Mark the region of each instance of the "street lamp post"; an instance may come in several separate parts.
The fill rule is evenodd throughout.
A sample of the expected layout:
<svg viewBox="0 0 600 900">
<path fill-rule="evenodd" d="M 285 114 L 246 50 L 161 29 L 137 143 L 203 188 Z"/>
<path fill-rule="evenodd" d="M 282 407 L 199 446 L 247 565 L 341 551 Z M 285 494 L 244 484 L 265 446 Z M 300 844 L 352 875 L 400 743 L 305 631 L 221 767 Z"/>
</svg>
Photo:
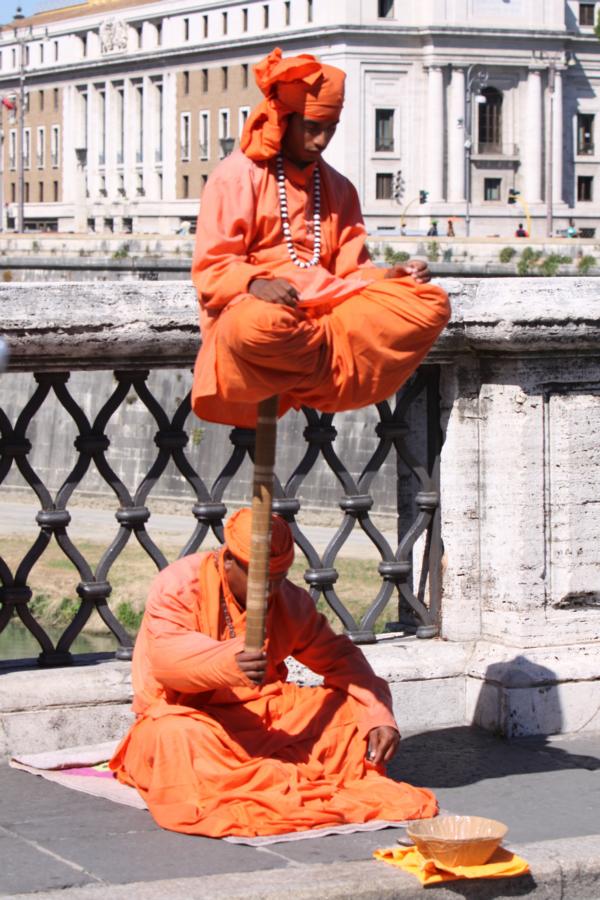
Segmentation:
<svg viewBox="0 0 600 900">
<path fill-rule="evenodd" d="M 471 64 L 467 70 L 465 82 L 466 95 L 465 100 L 465 140 L 464 144 L 465 154 L 464 158 L 465 162 L 465 221 L 466 235 L 470 236 L 471 177 L 471 161 L 473 137 L 472 132 L 472 94 L 476 85 L 478 95 L 488 80 L 488 72 L 478 64 Z"/>
<path fill-rule="evenodd" d="M 19 89 L 18 112 L 18 139 L 17 162 L 18 168 L 17 229 L 18 233 L 23 233 L 24 229 L 25 176 L 24 117 L 25 113 L 26 42 L 32 35 L 31 26 L 27 32 L 21 34 L 16 26 L 13 30 L 19 50 Z M 25 18 L 21 8 L 18 6 L 13 20 L 18 21 Z"/>
</svg>

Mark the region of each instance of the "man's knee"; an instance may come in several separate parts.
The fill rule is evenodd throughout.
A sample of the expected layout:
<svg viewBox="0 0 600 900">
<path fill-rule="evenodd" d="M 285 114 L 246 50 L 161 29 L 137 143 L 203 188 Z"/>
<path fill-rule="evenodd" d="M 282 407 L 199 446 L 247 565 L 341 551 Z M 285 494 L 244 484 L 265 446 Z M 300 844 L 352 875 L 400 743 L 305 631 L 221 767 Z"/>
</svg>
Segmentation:
<svg viewBox="0 0 600 900">
<path fill-rule="evenodd" d="M 284 306 L 252 298 L 248 298 L 238 303 L 223 313 L 220 328 L 221 337 L 233 352 L 243 357 L 249 348 L 254 348 L 277 344 L 287 341 L 297 325 L 297 318 L 293 312 Z"/>
</svg>

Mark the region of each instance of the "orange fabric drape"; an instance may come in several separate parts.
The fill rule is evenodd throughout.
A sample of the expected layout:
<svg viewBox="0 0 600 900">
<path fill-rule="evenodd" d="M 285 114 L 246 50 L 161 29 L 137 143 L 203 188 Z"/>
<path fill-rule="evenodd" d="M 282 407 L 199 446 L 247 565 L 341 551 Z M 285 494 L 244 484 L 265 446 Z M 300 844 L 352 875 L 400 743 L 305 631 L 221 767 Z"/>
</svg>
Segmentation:
<svg viewBox="0 0 600 900">
<path fill-rule="evenodd" d="M 198 224 L 192 276 L 199 295 L 202 342 L 195 369 L 192 400 L 195 413 L 206 420 L 254 428 L 258 401 L 274 394 L 280 394 L 280 414 L 307 403 L 327 412 L 355 408 L 385 399 L 395 392 L 421 361 L 448 319 L 449 309 L 446 292 L 432 285 L 417 286 L 412 279 L 384 280 L 385 271 L 373 265 L 366 248 L 366 236 L 356 192 L 349 181 L 321 160 L 321 264 L 301 270 L 291 262 L 282 234 L 276 176 L 273 163 L 255 163 L 239 151 L 227 158 L 212 175 L 204 191 Z M 285 160 L 288 212 L 296 250 L 302 259 L 311 259 L 314 247 L 312 228 L 312 165 L 301 171 Z M 252 279 L 284 277 L 297 288 L 301 299 L 297 313 L 258 300 L 247 292 Z"/>
<path fill-rule="evenodd" d="M 172 830 L 212 836 L 272 834 L 381 818 L 396 820 L 434 815 L 438 807 L 432 792 L 392 781 L 365 759 L 366 737 L 373 727 L 394 724 L 388 685 L 373 673 L 361 652 L 347 638 L 333 633 L 306 592 L 286 581 L 269 606 L 267 625 L 269 635 L 267 676 L 264 686 L 256 687 L 238 669 L 234 657 L 243 647 L 245 616 L 222 583 L 215 554 L 189 556 L 168 567 L 154 581 L 133 659 L 134 709 L 138 717 L 110 763 L 120 780 L 137 788 L 159 825 Z M 286 657 L 292 655 L 324 677 L 324 685 L 315 689 L 286 682 Z M 225 598 L 237 635 L 230 639 L 220 606 L 220 595 Z"/>
<path fill-rule="evenodd" d="M 320 63 L 314 56 L 307 54 L 282 58 L 281 49 L 277 48 L 254 67 L 256 83 L 266 98 L 254 108 L 245 124 L 240 141 L 241 150 L 254 161 L 271 159 L 279 152 L 288 117 L 294 112 L 313 120 L 337 120 L 343 106 L 345 74 L 337 68 Z"/>
</svg>

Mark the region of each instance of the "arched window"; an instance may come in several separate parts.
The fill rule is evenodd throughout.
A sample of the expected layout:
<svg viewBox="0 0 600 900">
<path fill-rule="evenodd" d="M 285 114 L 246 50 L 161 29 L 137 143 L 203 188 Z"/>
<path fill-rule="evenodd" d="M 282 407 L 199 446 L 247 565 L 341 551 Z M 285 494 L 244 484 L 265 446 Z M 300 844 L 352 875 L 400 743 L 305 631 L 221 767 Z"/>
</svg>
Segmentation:
<svg viewBox="0 0 600 900">
<path fill-rule="evenodd" d="M 478 148 L 480 153 L 493 152 L 497 153 L 502 152 L 502 94 L 498 89 L 491 87 L 483 88 L 481 93 L 486 101 L 478 104 Z"/>
</svg>

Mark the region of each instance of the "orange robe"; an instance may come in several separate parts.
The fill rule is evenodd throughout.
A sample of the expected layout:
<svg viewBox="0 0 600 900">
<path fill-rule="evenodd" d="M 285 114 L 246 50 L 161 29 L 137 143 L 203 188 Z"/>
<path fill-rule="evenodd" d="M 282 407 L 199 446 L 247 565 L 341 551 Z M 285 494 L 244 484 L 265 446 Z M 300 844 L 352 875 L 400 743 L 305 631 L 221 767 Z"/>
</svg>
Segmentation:
<svg viewBox="0 0 600 900">
<path fill-rule="evenodd" d="M 366 738 L 372 727 L 394 725 L 389 687 L 375 675 L 360 650 L 346 636 L 335 635 L 306 592 L 287 581 L 270 603 L 267 617 L 268 643 L 268 669 L 264 685 L 257 687 L 238 669 L 234 656 L 243 649 L 245 617 L 219 576 L 215 553 L 186 556 L 160 573 L 153 584 L 133 657 L 134 710 L 138 717 L 109 764 L 121 781 L 136 787 L 159 825 L 170 830 L 219 837 L 230 835 L 264 835 L 380 819 L 399 820 L 435 815 L 438 806 L 431 792 L 387 779 L 383 769 L 365 760 Z M 291 655 L 324 677 L 324 687 L 304 687 L 286 682 L 287 670 L 284 660 Z M 237 636 L 230 639 L 219 597 L 225 599 Z"/>
<path fill-rule="evenodd" d="M 279 414 L 305 404 L 326 412 L 355 409 L 390 397 L 419 365 L 449 318 L 447 294 L 437 286 L 416 284 L 412 278 L 383 279 L 385 271 L 372 264 L 366 246 L 366 235 L 356 191 L 347 179 L 321 159 L 321 264 L 303 270 L 290 260 L 282 229 L 274 161 L 254 162 L 238 150 L 225 159 L 212 174 L 204 190 L 198 223 L 192 276 L 200 301 L 200 320 L 203 343 L 195 367 L 192 402 L 196 415 L 209 421 L 255 427 L 257 402 L 276 393 L 280 395 Z M 285 159 L 288 212 L 296 252 L 303 261 L 311 258 L 314 250 L 312 177 L 315 163 L 301 170 Z M 301 299 L 298 310 L 263 302 L 247 292 L 253 278 L 285 278 L 297 288 Z"/>
</svg>

